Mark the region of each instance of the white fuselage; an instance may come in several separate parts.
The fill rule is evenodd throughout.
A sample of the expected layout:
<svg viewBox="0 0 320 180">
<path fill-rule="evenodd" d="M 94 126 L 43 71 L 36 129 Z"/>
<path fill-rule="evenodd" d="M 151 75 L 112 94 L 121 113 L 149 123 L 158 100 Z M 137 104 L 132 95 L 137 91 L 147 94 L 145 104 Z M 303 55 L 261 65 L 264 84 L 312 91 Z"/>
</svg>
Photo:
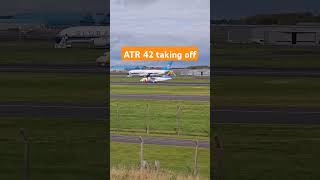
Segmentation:
<svg viewBox="0 0 320 180">
<path fill-rule="evenodd" d="M 78 27 L 73 27 L 67 28 L 58 33 L 56 37 L 56 47 L 64 47 L 65 43 L 69 45 L 73 43 L 93 43 L 96 47 L 100 47 L 106 46 L 108 45 L 109 27 L 110 26 L 76 26 Z"/>
<path fill-rule="evenodd" d="M 143 77 L 148 75 L 153 76 L 162 76 L 167 74 L 170 70 L 132 70 L 128 72 L 128 77 L 135 77 L 133 76 Z"/>
</svg>

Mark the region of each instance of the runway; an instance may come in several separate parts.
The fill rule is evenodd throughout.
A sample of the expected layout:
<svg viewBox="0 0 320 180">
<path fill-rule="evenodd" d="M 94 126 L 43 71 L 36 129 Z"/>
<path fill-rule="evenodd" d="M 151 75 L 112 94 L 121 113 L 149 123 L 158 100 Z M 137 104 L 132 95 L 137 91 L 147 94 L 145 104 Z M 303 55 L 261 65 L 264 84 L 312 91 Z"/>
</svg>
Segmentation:
<svg viewBox="0 0 320 180">
<path fill-rule="evenodd" d="M 148 95 L 142 94 L 111 94 L 110 98 L 127 99 L 143 99 L 160 100 L 185 100 L 202 101 L 210 101 L 210 96 L 190 95 L 168 95 L 152 94 Z"/>
<path fill-rule="evenodd" d="M 0 116 L 5 117 L 41 117 L 50 119 L 51 118 L 64 118 L 87 119 L 100 119 L 105 120 L 108 116 L 108 109 L 106 105 L 99 104 L 85 105 L 78 104 L 62 103 L 50 103 L 28 102 L 0 102 Z"/>
<path fill-rule="evenodd" d="M 171 81 L 165 82 L 151 83 L 145 84 L 147 83 L 135 82 L 125 82 L 115 81 L 111 81 L 111 85 L 148 85 L 148 86 L 150 85 L 154 85 L 159 86 L 157 85 L 172 86 L 210 86 L 210 83 L 208 82 L 177 82 Z"/>
<path fill-rule="evenodd" d="M 107 67 L 101 67 L 94 64 L 0 64 L 0 72 L 21 72 L 42 73 L 88 73 L 101 74 L 105 74 L 109 71 L 107 71 Z"/>
<path fill-rule="evenodd" d="M 171 138 L 151 137 L 142 137 L 144 142 L 144 144 L 166 145 L 171 146 L 176 146 L 191 147 L 195 147 L 195 143 L 197 143 L 193 140 L 175 139 Z M 129 143 L 133 143 L 137 144 L 138 142 L 140 145 L 140 140 L 138 136 L 118 135 L 112 134 L 111 137 L 111 141 L 116 142 Z M 199 148 L 210 148 L 210 143 L 207 141 L 202 140 L 198 141 Z"/>
<path fill-rule="evenodd" d="M 282 124 L 320 124 L 320 108 L 304 108 L 284 107 L 280 108 L 276 107 L 264 107 L 266 108 L 258 107 L 220 107 L 218 108 L 212 108 L 211 111 L 212 116 L 211 117 L 211 122 L 215 123 L 260 123 L 271 124 L 275 123 Z"/>
<path fill-rule="evenodd" d="M 258 68 L 240 67 L 236 68 L 224 67 L 217 67 L 213 69 L 213 72 L 214 76 L 240 76 L 238 75 L 247 76 L 289 76 L 297 77 L 295 76 L 302 77 L 320 77 L 320 69 L 313 69 L 293 68 Z"/>
<path fill-rule="evenodd" d="M 320 108 L 281 108 L 271 107 L 267 108 L 257 107 L 220 107 L 211 109 L 212 113 L 211 120 L 212 123 L 244 123 L 285 124 L 320 124 Z M 85 105 L 65 103 L 48 103 L 26 102 L 0 102 L 0 117 L 42 117 L 44 120 L 54 118 L 65 118 L 91 120 L 108 120 L 109 109 L 106 105 L 100 104 Z"/>
<path fill-rule="evenodd" d="M 108 67 L 104 67 L 98 66 L 94 63 L 90 64 L 0 64 L 0 72 L 32 72 L 37 73 L 35 72 L 42 73 L 92 73 L 103 74 L 108 73 Z M 250 76 L 297 76 L 304 77 L 302 76 L 311 77 L 320 77 L 320 68 L 311 68 L 306 69 L 302 68 L 272 68 L 238 67 L 233 68 L 227 67 L 213 67 L 213 72 L 214 76 L 237 76 L 241 75 Z M 112 78 L 117 78 L 116 76 Z"/>
</svg>

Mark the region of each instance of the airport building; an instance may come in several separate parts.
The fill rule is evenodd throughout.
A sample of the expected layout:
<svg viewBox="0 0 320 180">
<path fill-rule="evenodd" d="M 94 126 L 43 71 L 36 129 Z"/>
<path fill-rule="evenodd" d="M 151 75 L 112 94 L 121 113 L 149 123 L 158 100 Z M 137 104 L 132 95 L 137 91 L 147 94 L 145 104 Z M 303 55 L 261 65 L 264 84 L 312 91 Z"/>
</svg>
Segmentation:
<svg viewBox="0 0 320 180">
<path fill-rule="evenodd" d="M 250 43 L 272 45 L 299 45 L 320 46 L 320 24 L 315 24 L 301 23 L 303 24 L 294 25 L 288 26 L 290 25 L 212 25 L 213 34 L 212 34 L 214 42 L 242 43 Z"/>
<path fill-rule="evenodd" d="M 178 75 L 185 76 L 210 76 L 210 69 L 174 69 L 174 72 L 178 74 Z"/>
</svg>

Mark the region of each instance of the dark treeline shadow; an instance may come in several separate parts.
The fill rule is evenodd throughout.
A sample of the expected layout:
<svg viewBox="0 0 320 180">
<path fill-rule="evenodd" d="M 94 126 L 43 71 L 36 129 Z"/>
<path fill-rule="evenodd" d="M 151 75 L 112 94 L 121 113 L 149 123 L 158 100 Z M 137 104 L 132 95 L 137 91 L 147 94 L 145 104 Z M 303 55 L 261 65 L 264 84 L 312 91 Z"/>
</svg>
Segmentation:
<svg viewBox="0 0 320 180">
<path fill-rule="evenodd" d="M 14 0 L 0 6 L 0 107 L 0 178 L 9 180 L 20 179 L 108 179 L 109 175 L 109 121 L 109 16 L 109 1 L 96 0 L 92 1 L 83 0 L 77 1 L 18 1 Z"/>
<path fill-rule="evenodd" d="M 319 112 L 320 64 L 318 60 L 320 56 L 320 29 L 319 2 L 309 0 L 302 2 L 281 2 L 261 1 L 257 2 L 247 1 L 240 2 L 231 0 L 223 1 L 216 0 L 211 3 L 211 64 L 213 65 L 211 81 L 211 121 L 212 165 L 211 174 L 213 178 L 238 179 L 318 179 L 320 175 L 317 169 L 319 143 Z"/>
</svg>

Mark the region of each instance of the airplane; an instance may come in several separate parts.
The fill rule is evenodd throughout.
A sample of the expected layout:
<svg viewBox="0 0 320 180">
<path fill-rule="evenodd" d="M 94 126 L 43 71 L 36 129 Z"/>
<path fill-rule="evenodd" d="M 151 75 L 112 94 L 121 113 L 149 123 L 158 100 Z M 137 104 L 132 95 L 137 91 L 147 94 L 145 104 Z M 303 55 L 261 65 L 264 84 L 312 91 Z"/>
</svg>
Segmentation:
<svg viewBox="0 0 320 180">
<path fill-rule="evenodd" d="M 172 76 L 166 75 L 159 77 L 150 77 L 150 75 L 148 75 L 148 76 L 141 79 L 140 82 L 149 83 L 156 83 L 164 81 L 171 80 L 174 78 L 170 77 Z"/>
<path fill-rule="evenodd" d="M 56 39 L 55 48 L 71 48 L 73 43 L 89 43 L 94 45 L 94 47 L 105 47 L 109 45 L 109 36 L 109 26 L 74 26 L 76 27 L 71 27 L 64 29 L 57 34 Z"/>
<path fill-rule="evenodd" d="M 128 76 L 126 77 L 147 77 L 145 76 L 154 77 L 158 77 L 170 74 L 174 74 L 171 69 L 172 61 L 170 61 L 166 67 L 160 70 L 158 69 L 153 69 L 155 70 L 151 69 L 135 70 L 131 70 L 128 72 Z"/>
<path fill-rule="evenodd" d="M 130 70 L 128 74 L 128 77 L 132 77 L 136 76 L 143 77 L 140 81 L 140 82 L 149 83 L 155 83 L 164 81 L 171 80 L 175 77 L 176 77 L 175 73 L 171 70 L 170 70 L 172 63 L 172 61 L 170 61 L 166 67 L 161 70 L 144 70 L 146 69 L 138 70 Z"/>
</svg>

